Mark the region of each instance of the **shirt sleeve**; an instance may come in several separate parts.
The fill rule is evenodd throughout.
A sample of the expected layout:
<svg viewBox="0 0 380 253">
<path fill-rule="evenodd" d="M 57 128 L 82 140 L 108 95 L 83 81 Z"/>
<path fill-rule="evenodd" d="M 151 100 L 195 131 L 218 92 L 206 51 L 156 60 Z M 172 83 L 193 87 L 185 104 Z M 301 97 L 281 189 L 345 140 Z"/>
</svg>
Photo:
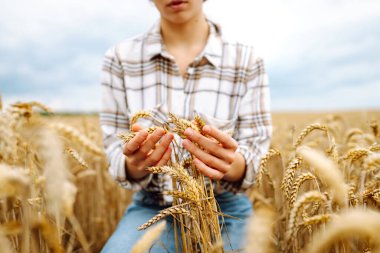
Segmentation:
<svg viewBox="0 0 380 253">
<path fill-rule="evenodd" d="M 102 104 L 100 115 L 100 123 L 103 139 L 103 144 L 109 165 L 108 169 L 111 177 L 123 187 L 130 190 L 137 191 L 147 186 L 152 177 L 151 174 L 139 181 L 135 181 L 128 177 L 126 172 L 125 157 L 123 154 L 123 143 L 117 136 L 118 133 L 125 132 L 129 132 L 130 115 L 129 110 L 124 81 L 123 71 L 120 60 L 117 56 L 116 47 L 113 47 L 106 52 L 103 63 L 102 70 L 101 84 Z"/>
<path fill-rule="evenodd" d="M 241 153 L 245 160 L 246 167 L 244 179 L 238 182 L 229 182 L 222 180 L 221 185 L 225 190 L 233 192 L 239 192 L 245 190 L 254 184 L 255 176 L 259 168 L 261 157 L 267 153 L 270 145 L 270 141 L 272 133 L 272 125 L 270 109 L 270 96 L 268 82 L 268 78 L 264 68 L 264 64 L 262 59 L 252 57 L 249 62 L 247 73 L 246 92 L 242 99 L 239 109 L 235 132 L 233 136 L 238 143 L 238 147 L 237 152 Z"/>
</svg>

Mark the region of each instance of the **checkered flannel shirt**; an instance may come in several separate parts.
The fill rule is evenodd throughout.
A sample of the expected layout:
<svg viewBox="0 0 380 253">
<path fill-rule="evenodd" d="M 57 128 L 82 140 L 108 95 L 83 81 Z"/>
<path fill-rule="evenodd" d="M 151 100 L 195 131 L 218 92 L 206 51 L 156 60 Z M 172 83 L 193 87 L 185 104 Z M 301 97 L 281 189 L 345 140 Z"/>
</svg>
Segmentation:
<svg viewBox="0 0 380 253">
<path fill-rule="evenodd" d="M 139 181 L 135 181 L 127 177 L 125 165 L 125 157 L 122 152 L 123 146 L 121 141 L 115 136 L 119 133 L 129 131 L 129 124 L 131 116 L 139 110 L 151 110 L 156 117 L 166 121 L 169 111 L 182 118 L 193 119 L 196 114 L 200 115 L 206 122 L 232 134 L 239 146 L 236 152 L 240 152 L 245 159 L 246 169 L 244 179 L 240 182 L 233 183 L 222 180 L 214 185 L 216 192 L 229 191 L 237 192 L 242 191 L 254 184 L 255 175 L 258 170 L 261 158 L 268 150 L 272 131 L 268 82 L 262 59 L 256 55 L 252 47 L 226 40 L 221 34 L 219 26 L 209 21 L 210 30 L 208 40 L 204 49 L 188 67 L 184 76 L 180 75 L 178 66 L 173 57 L 166 51 L 160 32 L 160 25 L 158 21 L 147 33 L 123 41 L 110 49 L 106 52 L 102 69 L 102 107 L 100 115 L 100 122 L 103 135 L 103 141 L 109 164 L 109 173 L 119 184 L 128 189 L 137 191 L 142 189 L 156 197 L 158 205 L 169 205 L 171 200 L 163 197 L 161 192 L 170 188 L 171 180 L 163 175 L 151 174 Z M 150 124 L 145 122 L 147 128 Z"/>
</svg>

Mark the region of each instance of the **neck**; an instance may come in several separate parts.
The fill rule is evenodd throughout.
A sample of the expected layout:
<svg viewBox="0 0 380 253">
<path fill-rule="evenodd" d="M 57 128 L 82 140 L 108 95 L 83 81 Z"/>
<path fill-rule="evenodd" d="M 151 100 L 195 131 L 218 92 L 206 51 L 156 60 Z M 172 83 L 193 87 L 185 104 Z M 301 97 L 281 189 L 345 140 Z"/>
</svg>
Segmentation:
<svg viewBox="0 0 380 253">
<path fill-rule="evenodd" d="M 202 45 L 206 44 L 208 36 L 208 25 L 205 17 L 203 13 L 186 22 L 178 24 L 170 22 L 164 19 L 161 19 L 161 31 L 165 45 L 169 47 L 174 46 L 176 47 L 181 46 L 189 47 Z"/>
</svg>

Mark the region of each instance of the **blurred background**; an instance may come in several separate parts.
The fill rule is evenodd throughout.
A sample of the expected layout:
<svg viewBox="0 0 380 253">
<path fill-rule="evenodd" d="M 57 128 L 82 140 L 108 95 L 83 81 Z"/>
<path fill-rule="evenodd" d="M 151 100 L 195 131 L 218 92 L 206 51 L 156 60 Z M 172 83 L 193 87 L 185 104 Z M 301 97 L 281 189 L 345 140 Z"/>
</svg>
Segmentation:
<svg viewBox="0 0 380 253">
<path fill-rule="evenodd" d="M 299 111 L 364 111 L 380 109 L 380 0 L 320 0 L 316 1 L 274 0 L 259 1 L 255 0 L 208 0 L 205 4 L 205 11 L 209 18 L 222 25 L 223 33 L 255 46 L 257 51 L 265 60 L 270 82 L 273 112 Z M 21 0 L 7 1 L 1 0 L 0 16 L 0 93 L 5 104 L 21 101 L 37 100 L 60 112 L 97 112 L 100 107 L 100 72 L 104 53 L 108 48 L 126 38 L 145 32 L 158 18 L 158 12 L 149 0 L 67 0 L 63 1 L 33 0 Z"/>
</svg>

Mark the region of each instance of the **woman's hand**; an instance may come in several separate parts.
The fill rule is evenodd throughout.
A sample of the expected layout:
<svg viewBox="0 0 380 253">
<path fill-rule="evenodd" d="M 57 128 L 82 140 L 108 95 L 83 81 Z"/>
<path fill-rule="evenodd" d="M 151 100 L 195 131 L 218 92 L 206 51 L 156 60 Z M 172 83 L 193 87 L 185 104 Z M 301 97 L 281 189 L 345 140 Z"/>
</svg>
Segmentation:
<svg viewBox="0 0 380 253">
<path fill-rule="evenodd" d="M 136 136 L 126 143 L 123 149 L 123 153 L 126 157 L 126 172 L 129 177 L 135 180 L 143 179 L 149 172 L 145 168 L 152 166 L 161 166 L 166 165 L 169 160 L 171 156 L 171 151 L 170 144 L 173 139 L 173 134 L 167 133 L 161 128 L 156 129 L 151 135 L 138 124 L 134 124 L 131 131 L 138 132 Z M 157 142 L 161 139 L 160 143 Z"/>
<path fill-rule="evenodd" d="M 183 145 L 194 157 L 194 162 L 197 169 L 203 174 L 215 180 L 219 180 L 222 179 L 233 182 L 239 181 L 245 176 L 245 159 L 240 153 L 235 152 L 238 146 L 237 142 L 227 134 L 210 125 L 205 125 L 201 131 L 207 135 L 215 139 L 214 140 L 205 136 L 204 136 L 190 128 L 186 129 L 185 134 L 188 138 L 183 141 Z M 197 143 L 199 147 L 194 144 Z"/>
</svg>

